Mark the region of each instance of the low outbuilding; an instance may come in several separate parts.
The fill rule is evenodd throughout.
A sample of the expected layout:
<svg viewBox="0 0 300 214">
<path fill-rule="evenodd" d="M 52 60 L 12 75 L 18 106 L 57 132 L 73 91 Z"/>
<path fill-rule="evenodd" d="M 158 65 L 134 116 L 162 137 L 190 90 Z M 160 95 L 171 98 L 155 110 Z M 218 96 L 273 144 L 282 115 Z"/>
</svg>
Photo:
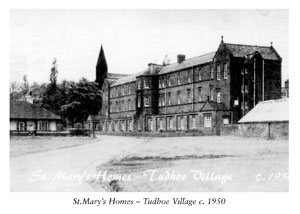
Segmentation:
<svg viewBox="0 0 300 214">
<path fill-rule="evenodd" d="M 54 113 L 45 109 L 34 105 L 26 101 L 10 101 L 10 132 L 19 132 L 42 131 L 57 131 L 60 123 L 61 125 L 61 117 Z"/>
<path fill-rule="evenodd" d="M 244 136 L 254 137 L 275 138 L 288 138 L 289 128 L 289 101 L 288 97 L 283 99 L 272 100 L 264 101 L 259 103 L 249 112 L 240 120 L 237 122 L 239 123 L 238 128 L 240 133 Z"/>
</svg>

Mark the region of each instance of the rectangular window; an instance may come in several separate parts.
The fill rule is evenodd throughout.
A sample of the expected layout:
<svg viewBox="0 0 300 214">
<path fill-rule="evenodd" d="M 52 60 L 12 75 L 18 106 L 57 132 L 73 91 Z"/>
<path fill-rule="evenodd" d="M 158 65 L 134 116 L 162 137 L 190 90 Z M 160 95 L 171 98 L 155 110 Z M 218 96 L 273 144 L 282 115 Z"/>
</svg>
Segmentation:
<svg viewBox="0 0 300 214">
<path fill-rule="evenodd" d="M 144 106 L 147 107 L 150 105 L 150 100 L 148 99 L 150 99 L 149 96 L 150 95 L 145 95 L 144 98 Z"/>
<path fill-rule="evenodd" d="M 220 80 L 221 73 L 221 69 L 219 64 L 217 67 L 217 80 Z"/>
<path fill-rule="evenodd" d="M 162 88 L 165 88 L 165 79 L 163 77 L 161 80 L 161 84 Z"/>
<path fill-rule="evenodd" d="M 210 71 L 211 75 L 211 79 L 215 78 L 214 77 L 214 73 L 213 68 L 212 66 Z"/>
<path fill-rule="evenodd" d="M 128 110 L 131 110 L 131 99 L 128 99 Z"/>
<path fill-rule="evenodd" d="M 214 99 L 214 91 L 212 86 L 210 89 L 210 101 L 213 101 Z"/>
<path fill-rule="evenodd" d="M 119 106 L 118 101 L 115 101 L 115 112 L 118 112 L 119 108 Z"/>
<path fill-rule="evenodd" d="M 190 115 L 190 128 L 192 129 L 196 129 L 196 115 Z"/>
<path fill-rule="evenodd" d="M 184 121 L 185 123 L 184 116 L 183 117 L 182 115 L 181 120 L 180 127 L 181 125 L 181 130 L 185 130 Z"/>
<path fill-rule="evenodd" d="M 181 83 L 180 78 L 180 74 L 178 72 L 177 77 L 177 85 L 180 85 Z"/>
<path fill-rule="evenodd" d="M 227 79 L 228 77 L 228 65 L 226 62 L 224 65 L 224 79 Z"/>
<path fill-rule="evenodd" d="M 191 75 L 192 77 L 191 73 L 193 72 L 189 71 L 188 72 L 187 76 L 188 74 L 188 83 L 191 83 Z"/>
<path fill-rule="evenodd" d="M 204 117 L 204 127 L 208 128 L 212 127 L 211 120 L 211 114 L 205 114 Z"/>
<path fill-rule="evenodd" d="M 229 118 L 227 117 L 223 117 L 223 123 L 224 125 L 228 125 L 229 123 Z"/>
<path fill-rule="evenodd" d="M 123 112 L 125 109 L 125 102 L 126 101 L 122 100 L 122 105 L 121 108 Z"/>
<path fill-rule="evenodd" d="M 38 129 L 41 130 L 49 130 L 48 121 L 39 121 L 38 124 Z"/>
<path fill-rule="evenodd" d="M 162 130 L 163 128 L 163 118 L 160 118 L 159 123 L 159 129 Z"/>
<path fill-rule="evenodd" d="M 198 80 L 201 81 L 202 79 L 202 73 L 200 68 L 198 71 Z"/>
<path fill-rule="evenodd" d="M 180 126 L 181 122 L 181 116 L 177 116 L 177 124 L 178 130 L 181 130 L 181 124 Z"/>
<path fill-rule="evenodd" d="M 187 102 L 190 103 L 192 102 L 191 95 L 191 89 L 187 89 Z"/>
<path fill-rule="evenodd" d="M 168 92 L 167 95 L 167 104 L 170 105 L 171 105 L 171 92 Z"/>
<path fill-rule="evenodd" d="M 25 123 L 23 122 L 19 122 L 18 125 L 18 130 L 21 131 L 25 131 Z"/>
<path fill-rule="evenodd" d="M 121 86 L 121 92 L 123 97 L 125 94 L 125 86 L 123 86 L 122 88 Z"/>
<path fill-rule="evenodd" d="M 144 79 L 144 88 L 148 89 L 149 87 L 149 83 L 147 79 Z"/>
<path fill-rule="evenodd" d="M 202 101 L 201 96 L 202 87 L 198 87 L 198 101 L 201 102 Z"/>
<path fill-rule="evenodd" d="M 162 98 L 161 105 L 164 106 L 165 106 L 165 96 L 166 95 L 162 94 Z"/>
<path fill-rule="evenodd" d="M 169 122 L 170 131 L 171 130 L 175 129 L 174 128 L 173 123 L 173 117 L 170 117 Z"/>
<path fill-rule="evenodd" d="M 221 103 L 221 92 L 219 90 L 217 93 L 217 103 Z"/>
<path fill-rule="evenodd" d="M 172 86 L 171 77 L 172 76 L 168 76 L 168 86 Z"/>
<path fill-rule="evenodd" d="M 137 82 L 138 86 L 139 91 L 141 88 L 142 83 L 141 80 L 138 80 Z"/>
<path fill-rule="evenodd" d="M 159 94 L 159 106 L 161 106 L 162 102 L 162 96 L 163 95 Z"/>
<path fill-rule="evenodd" d="M 177 91 L 177 104 L 178 104 L 182 103 L 180 101 L 180 91 Z"/>
<path fill-rule="evenodd" d="M 141 98 L 142 97 L 138 96 L 137 103 L 138 108 L 142 107 L 141 106 Z"/>
</svg>

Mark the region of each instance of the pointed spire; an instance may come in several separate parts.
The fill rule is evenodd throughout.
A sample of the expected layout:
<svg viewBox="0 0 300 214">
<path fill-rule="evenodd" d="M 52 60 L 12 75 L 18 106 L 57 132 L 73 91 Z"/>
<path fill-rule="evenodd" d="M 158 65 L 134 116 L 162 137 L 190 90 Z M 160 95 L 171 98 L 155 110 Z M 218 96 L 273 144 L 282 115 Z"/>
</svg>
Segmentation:
<svg viewBox="0 0 300 214">
<path fill-rule="evenodd" d="M 103 64 L 102 63 L 106 64 L 107 67 L 106 60 L 102 44 L 101 45 L 100 52 L 98 58 L 97 65 L 96 66 Z"/>
<path fill-rule="evenodd" d="M 101 45 L 100 51 L 96 66 L 96 81 L 99 85 L 100 89 L 101 88 L 105 78 L 107 77 L 108 68 L 104 52 L 102 44 Z"/>
</svg>

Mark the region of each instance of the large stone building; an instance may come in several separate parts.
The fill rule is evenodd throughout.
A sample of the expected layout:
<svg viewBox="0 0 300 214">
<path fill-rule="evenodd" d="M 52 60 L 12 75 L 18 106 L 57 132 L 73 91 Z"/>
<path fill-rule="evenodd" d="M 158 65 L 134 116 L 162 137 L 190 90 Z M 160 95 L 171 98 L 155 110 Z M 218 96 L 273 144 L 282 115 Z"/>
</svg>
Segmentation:
<svg viewBox="0 0 300 214">
<path fill-rule="evenodd" d="M 207 134 L 218 134 L 221 126 L 237 122 L 260 101 L 281 98 L 281 58 L 272 46 L 256 46 L 224 43 L 222 38 L 217 51 L 189 59 L 182 55 L 177 55 L 177 62 L 172 64 L 164 63 L 160 65 L 149 63 L 145 70 L 136 74 L 127 76 L 109 73 L 102 46 L 96 68 L 97 81 L 102 89 L 103 95 L 103 104 L 98 116 L 100 120 L 99 127 L 100 131 L 177 131 L 195 131 Z"/>
</svg>

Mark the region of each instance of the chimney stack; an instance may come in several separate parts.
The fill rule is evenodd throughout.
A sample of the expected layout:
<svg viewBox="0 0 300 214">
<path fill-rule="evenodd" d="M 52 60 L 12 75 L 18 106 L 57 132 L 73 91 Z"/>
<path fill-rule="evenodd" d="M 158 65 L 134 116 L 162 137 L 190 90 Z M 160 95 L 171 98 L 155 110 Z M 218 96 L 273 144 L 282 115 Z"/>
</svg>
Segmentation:
<svg viewBox="0 0 300 214">
<path fill-rule="evenodd" d="M 181 63 L 186 60 L 185 59 L 186 56 L 182 54 L 178 54 L 177 57 L 177 62 L 179 63 Z"/>
</svg>

